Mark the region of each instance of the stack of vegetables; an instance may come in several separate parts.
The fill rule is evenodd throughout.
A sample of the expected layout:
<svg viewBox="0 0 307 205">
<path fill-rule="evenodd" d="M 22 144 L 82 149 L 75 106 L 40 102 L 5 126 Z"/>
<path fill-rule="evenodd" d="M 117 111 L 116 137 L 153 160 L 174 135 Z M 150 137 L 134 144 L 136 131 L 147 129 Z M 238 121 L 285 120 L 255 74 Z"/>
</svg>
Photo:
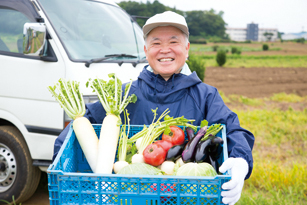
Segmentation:
<svg viewBox="0 0 307 205">
<path fill-rule="evenodd" d="M 192 124 L 194 120 L 190 120 L 183 117 L 174 118 L 168 115 L 170 111 L 167 109 L 157 118 L 157 109 L 152 110 L 154 116 L 152 122 L 149 126 L 144 125 L 143 129 L 130 138 L 128 138 L 130 129 L 129 113 L 124 109 L 128 104 L 136 102 L 137 98 L 134 94 L 128 96 L 132 81 L 127 84 L 123 94 L 122 92 L 122 82 L 113 74 L 109 74 L 110 79 L 108 82 L 101 79 L 88 80 L 87 87 L 90 86 L 98 96 L 101 103 L 106 112 L 106 116 L 102 122 L 99 140 L 90 122 L 83 116 L 85 112 L 85 107 L 82 95 L 79 90 L 79 83 L 62 79 L 53 87 L 49 86 L 49 90 L 64 109 L 68 116 L 73 119 L 73 128 L 80 145 L 91 168 L 94 173 L 109 174 L 115 173 L 122 174 L 141 174 L 145 175 L 152 174 L 161 174 L 181 176 L 217 176 L 219 164 L 217 164 L 217 160 L 222 151 L 223 140 L 219 137 L 214 136 L 223 128 L 219 123 L 208 127 L 208 123 L 205 119 L 200 126 L 201 128 L 197 131 L 198 127 Z M 124 113 L 124 124 L 121 123 L 120 113 Z M 185 138 L 184 129 L 187 133 L 188 139 Z M 117 152 L 117 162 L 115 160 Z"/>
<path fill-rule="evenodd" d="M 144 129 L 127 140 L 120 142 L 120 148 L 121 152 L 117 155 L 119 159 L 123 159 L 127 154 L 128 149 L 126 145 L 128 144 L 136 147 L 136 149 L 130 149 L 130 153 L 128 155 L 132 155 L 131 164 L 126 165 L 120 169 L 115 171 L 115 173 L 122 174 L 139 174 L 148 175 L 152 174 L 156 175 L 158 174 L 182 176 L 213 176 L 217 175 L 219 165 L 217 164 L 217 160 L 221 154 L 223 141 L 220 137 L 216 137 L 216 134 L 223 128 L 219 123 L 208 127 L 208 123 L 205 119 L 202 123 L 202 128 L 194 135 L 197 127 L 188 123 L 193 121 L 192 120 L 188 120 L 183 117 L 179 118 L 172 118 L 166 114 L 170 113 L 167 108 L 157 120 L 147 127 L 145 125 Z M 179 127 L 184 127 L 187 133 L 188 140 L 185 139 L 185 132 Z M 155 121 L 156 115 L 156 110 L 153 110 Z M 126 150 L 122 153 L 122 147 L 125 146 Z M 164 121 L 160 123 L 160 121 L 164 116 Z"/>
</svg>

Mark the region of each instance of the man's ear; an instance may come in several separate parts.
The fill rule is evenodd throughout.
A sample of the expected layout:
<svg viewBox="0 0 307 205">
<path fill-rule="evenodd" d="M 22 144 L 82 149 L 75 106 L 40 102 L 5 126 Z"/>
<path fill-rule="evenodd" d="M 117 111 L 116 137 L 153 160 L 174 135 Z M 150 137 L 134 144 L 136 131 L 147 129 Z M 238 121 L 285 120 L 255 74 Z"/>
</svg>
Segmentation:
<svg viewBox="0 0 307 205">
<path fill-rule="evenodd" d="M 186 58 L 188 58 L 189 54 L 190 44 L 189 42 L 186 47 Z"/>
<path fill-rule="evenodd" d="M 147 49 L 145 44 L 144 46 L 144 50 L 146 57 L 147 60 Z"/>
</svg>

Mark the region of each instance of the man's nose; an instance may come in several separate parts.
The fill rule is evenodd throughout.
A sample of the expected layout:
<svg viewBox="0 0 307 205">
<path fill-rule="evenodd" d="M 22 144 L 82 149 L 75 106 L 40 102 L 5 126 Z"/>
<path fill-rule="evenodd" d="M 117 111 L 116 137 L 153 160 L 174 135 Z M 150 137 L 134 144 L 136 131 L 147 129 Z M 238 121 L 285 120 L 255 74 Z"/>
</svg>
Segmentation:
<svg viewBox="0 0 307 205">
<path fill-rule="evenodd" d="M 161 53 L 169 53 L 171 51 L 169 46 L 167 45 L 162 45 L 161 49 L 160 50 Z"/>
</svg>

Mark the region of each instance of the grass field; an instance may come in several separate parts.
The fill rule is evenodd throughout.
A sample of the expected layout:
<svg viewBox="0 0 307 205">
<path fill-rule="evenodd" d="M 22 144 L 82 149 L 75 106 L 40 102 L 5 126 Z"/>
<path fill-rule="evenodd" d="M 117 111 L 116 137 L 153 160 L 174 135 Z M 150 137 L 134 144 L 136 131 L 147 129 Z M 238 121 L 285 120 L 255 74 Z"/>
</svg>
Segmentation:
<svg viewBox="0 0 307 205">
<path fill-rule="evenodd" d="M 191 44 L 190 51 L 190 55 L 193 54 L 199 56 L 202 60 L 206 68 L 207 67 L 214 67 L 218 66 L 216 60 L 216 52 L 212 51 L 214 46 L 228 50 L 226 64 L 222 67 L 235 67 L 233 68 L 243 67 L 247 68 L 252 67 L 307 67 L 307 44 L 288 42 L 280 43 L 282 42 L 267 43 L 270 47 L 269 51 L 263 51 L 262 48 L 263 43 L 257 43 L 245 44 L 225 44 L 212 44 L 214 43 L 206 44 Z M 236 54 L 231 54 L 231 47 L 235 47 L 239 48 L 242 52 L 240 55 Z"/>
<path fill-rule="evenodd" d="M 210 45 L 192 44 L 192 46 L 190 50 L 193 52 L 212 52 L 214 51 L 213 47 L 216 46 L 219 48 L 226 50 L 227 50 L 230 52 L 232 47 L 236 47 L 240 49 L 243 52 L 250 52 L 250 51 L 254 52 L 258 52 L 262 51 L 262 44 L 254 43 L 255 44 L 259 46 L 249 46 L 254 44 L 242 44 L 244 45 L 236 44 L 212 44 Z M 279 51 L 283 49 L 281 48 L 272 46 L 270 50 L 277 51 Z"/>
<path fill-rule="evenodd" d="M 305 56 L 286 56 L 280 55 L 268 56 L 262 55 L 264 56 L 254 56 L 234 55 L 228 54 L 227 56 L 227 60 L 223 67 L 229 67 L 238 68 L 245 67 L 243 68 L 256 67 L 306 67 L 307 65 L 307 55 Z M 214 67 L 218 66 L 217 62 L 216 61 L 216 56 L 211 54 L 210 55 L 206 55 L 202 54 L 203 55 L 199 55 L 203 62 L 206 68 L 207 67 Z"/>
<path fill-rule="evenodd" d="M 254 99 L 236 95 L 226 96 L 221 93 L 223 99 L 230 108 L 237 113 L 243 127 L 251 131 L 255 136 L 255 143 L 253 151 L 254 163 L 254 168 L 250 179 L 246 180 L 243 192 L 240 200 L 237 204 L 244 205 L 252 204 L 287 205 L 296 205 L 307 204 L 307 154 L 306 150 L 307 146 L 307 106 L 303 109 L 295 109 L 297 103 L 307 105 L 307 97 L 302 97 L 292 94 L 278 93 L 269 98 Z M 288 108 L 281 109 L 278 105 L 288 103 Z"/>
</svg>

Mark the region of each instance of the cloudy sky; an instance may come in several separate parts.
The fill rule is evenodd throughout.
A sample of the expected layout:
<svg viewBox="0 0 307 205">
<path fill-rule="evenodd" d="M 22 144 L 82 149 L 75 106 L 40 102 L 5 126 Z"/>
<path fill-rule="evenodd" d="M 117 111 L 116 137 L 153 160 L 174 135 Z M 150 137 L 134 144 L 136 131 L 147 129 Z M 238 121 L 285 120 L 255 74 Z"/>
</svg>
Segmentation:
<svg viewBox="0 0 307 205">
<path fill-rule="evenodd" d="M 279 32 L 292 33 L 297 33 L 303 31 L 307 32 L 307 0 L 159 0 L 159 2 L 167 6 L 174 7 L 174 6 L 178 9 L 183 11 L 196 10 L 209 10 L 212 8 L 218 12 L 223 11 L 224 13 L 223 18 L 228 25 L 228 27 L 232 27 L 245 28 L 247 24 L 253 22 L 258 24 L 260 28 L 277 28 Z M 148 0 L 135 0 L 133 1 L 146 3 Z M 118 3 L 125 0 L 117 0 L 114 2 Z M 148 1 L 152 2 L 155 0 L 150 0 Z"/>
</svg>

